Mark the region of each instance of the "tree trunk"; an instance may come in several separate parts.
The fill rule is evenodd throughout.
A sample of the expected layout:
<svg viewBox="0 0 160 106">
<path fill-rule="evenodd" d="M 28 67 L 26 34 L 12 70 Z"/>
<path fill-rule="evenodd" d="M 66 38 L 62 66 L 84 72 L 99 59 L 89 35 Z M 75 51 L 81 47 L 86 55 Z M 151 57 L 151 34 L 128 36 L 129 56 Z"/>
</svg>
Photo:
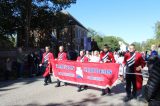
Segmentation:
<svg viewBox="0 0 160 106">
<path fill-rule="evenodd" d="M 25 47 L 28 48 L 29 44 L 30 28 L 31 14 L 31 9 L 32 11 L 31 7 L 32 9 L 31 5 L 32 7 L 32 0 L 26 0 L 26 15 L 25 28 Z"/>
</svg>

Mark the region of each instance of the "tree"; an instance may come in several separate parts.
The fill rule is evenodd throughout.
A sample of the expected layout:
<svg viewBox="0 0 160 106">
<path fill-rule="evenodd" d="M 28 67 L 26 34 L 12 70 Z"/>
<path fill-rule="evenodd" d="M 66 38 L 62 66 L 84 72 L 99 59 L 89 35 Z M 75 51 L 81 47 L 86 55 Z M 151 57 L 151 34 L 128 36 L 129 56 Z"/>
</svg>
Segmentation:
<svg viewBox="0 0 160 106">
<path fill-rule="evenodd" d="M 160 21 L 158 21 L 155 25 L 155 36 L 156 34 L 155 38 L 160 40 Z"/>
<path fill-rule="evenodd" d="M 94 38 L 96 42 L 97 40 L 97 43 L 100 49 L 103 49 L 104 45 L 104 44 L 108 44 L 110 46 L 111 50 L 111 51 L 118 50 L 120 48 L 119 43 L 119 41 L 121 41 L 127 45 L 129 44 L 125 42 L 122 38 L 114 36 L 105 36 L 90 28 L 88 28 L 89 32 L 88 36 L 92 38 L 93 39 Z"/>
<path fill-rule="evenodd" d="M 32 21 L 36 16 L 41 16 L 41 19 L 43 19 L 47 20 L 47 22 L 51 21 L 54 15 L 53 14 L 58 12 L 71 6 L 71 4 L 76 3 L 76 0 L 1 0 L 0 3 L 0 35 L 6 35 L 6 34 L 10 36 L 11 35 L 10 33 L 17 31 L 18 37 L 18 45 L 28 47 L 29 39 L 30 32 L 31 26 L 35 26 L 34 28 L 38 26 L 34 24 L 36 23 Z M 41 22 L 45 22 L 42 20 L 41 20 L 37 23 L 42 23 L 38 25 L 40 25 L 45 24 Z M 52 28 L 54 27 L 52 26 L 51 26 Z"/>
<path fill-rule="evenodd" d="M 138 51 L 142 51 L 142 44 L 138 42 L 133 42 L 134 46 L 135 44 L 135 49 Z"/>
</svg>

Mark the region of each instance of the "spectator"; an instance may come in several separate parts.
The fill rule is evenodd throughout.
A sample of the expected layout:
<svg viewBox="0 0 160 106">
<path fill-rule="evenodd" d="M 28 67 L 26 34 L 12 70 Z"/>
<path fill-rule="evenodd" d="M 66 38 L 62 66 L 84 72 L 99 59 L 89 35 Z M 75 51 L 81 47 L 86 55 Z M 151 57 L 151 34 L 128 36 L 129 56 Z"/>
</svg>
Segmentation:
<svg viewBox="0 0 160 106">
<path fill-rule="evenodd" d="M 149 56 L 157 56 L 158 54 L 159 53 L 155 50 L 156 48 L 155 44 L 154 46 L 153 44 L 151 47 L 151 55 Z"/>
<path fill-rule="evenodd" d="M 149 76 L 149 78 L 144 90 L 144 93 L 146 100 L 150 103 L 147 105 L 152 106 L 159 106 L 160 104 L 160 58 L 159 60 L 158 56 L 154 56 L 150 58 L 148 62 Z"/>
<path fill-rule="evenodd" d="M 11 74 L 12 68 L 12 62 L 10 58 L 7 58 L 6 63 L 5 78 L 5 80 L 8 80 Z"/>
<path fill-rule="evenodd" d="M 29 72 L 29 76 L 32 77 L 32 73 L 33 74 L 35 70 L 35 66 L 34 61 L 35 56 L 33 52 L 29 52 L 31 53 L 28 55 L 28 62 Z"/>
<path fill-rule="evenodd" d="M 122 66 L 124 59 L 124 52 L 120 52 L 117 60 L 116 63 L 120 64 L 119 71 L 119 77 L 122 82 L 124 81 L 125 75 L 125 67 L 123 67 L 123 64 Z"/>
<path fill-rule="evenodd" d="M 92 39 L 91 44 L 91 51 L 99 50 L 97 43 L 94 39 Z"/>
<path fill-rule="evenodd" d="M 38 52 L 35 52 L 34 55 L 35 55 L 34 58 L 34 62 L 36 74 L 37 76 L 40 75 L 40 66 L 39 68 L 40 60 L 40 55 L 39 57 Z"/>
<path fill-rule="evenodd" d="M 75 50 L 73 50 L 71 46 L 69 46 L 67 52 L 67 54 L 68 60 L 72 60 L 76 61 L 77 57 L 77 54 Z"/>
<path fill-rule="evenodd" d="M 19 49 L 18 47 L 17 54 L 17 67 L 18 71 L 17 69 L 18 73 L 18 77 L 22 77 L 23 76 L 24 66 L 25 57 L 21 47 Z"/>
</svg>

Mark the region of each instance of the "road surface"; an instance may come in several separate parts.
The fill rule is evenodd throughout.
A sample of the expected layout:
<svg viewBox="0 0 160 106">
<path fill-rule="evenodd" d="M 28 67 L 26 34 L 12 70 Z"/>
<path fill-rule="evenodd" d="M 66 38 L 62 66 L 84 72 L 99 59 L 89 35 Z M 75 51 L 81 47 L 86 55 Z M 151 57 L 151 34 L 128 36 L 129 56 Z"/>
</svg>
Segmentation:
<svg viewBox="0 0 160 106">
<path fill-rule="evenodd" d="M 147 106 L 147 103 L 143 101 L 135 100 L 134 99 L 126 103 L 123 100 L 126 94 L 125 93 L 124 85 L 120 83 L 116 86 L 112 88 L 112 95 L 110 95 L 100 96 L 101 93 L 99 89 L 94 88 L 90 87 L 89 89 L 78 93 L 77 91 L 77 87 L 74 85 L 63 86 L 58 88 L 53 87 L 56 85 L 55 82 L 56 81 L 52 76 L 52 79 L 53 83 L 49 85 L 45 86 L 43 84 L 43 78 L 41 77 L 36 77 L 32 78 L 20 79 L 17 80 L 4 82 L 0 82 L 0 106 L 44 106 L 42 105 L 49 106 Z"/>
</svg>

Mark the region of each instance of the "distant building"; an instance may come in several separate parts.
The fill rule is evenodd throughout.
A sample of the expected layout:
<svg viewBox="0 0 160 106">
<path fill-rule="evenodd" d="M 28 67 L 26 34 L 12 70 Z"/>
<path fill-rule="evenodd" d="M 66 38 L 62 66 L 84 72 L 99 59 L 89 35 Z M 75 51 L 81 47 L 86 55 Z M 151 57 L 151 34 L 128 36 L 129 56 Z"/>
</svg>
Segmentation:
<svg viewBox="0 0 160 106">
<path fill-rule="evenodd" d="M 59 43 L 65 46 L 72 46 L 74 49 L 79 51 L 81 49 L 85 49 L 87 50 L 91 48 L 89 48 L 90 44 L 88 41 L 90 40 L 88 40 L 89 38 L 87 36 L 88 31 L 87 28 L 86 28 L 76 19 L 68 12 L 67 11 L 63 11 L 61 12 L 68 16 L 68 22 L 69 22 L 67 26 L 63 26 L 65 27 L 61 30 L 60 34 L 57 34 L 57 37 L 59 41 Z"/>
</svg>

